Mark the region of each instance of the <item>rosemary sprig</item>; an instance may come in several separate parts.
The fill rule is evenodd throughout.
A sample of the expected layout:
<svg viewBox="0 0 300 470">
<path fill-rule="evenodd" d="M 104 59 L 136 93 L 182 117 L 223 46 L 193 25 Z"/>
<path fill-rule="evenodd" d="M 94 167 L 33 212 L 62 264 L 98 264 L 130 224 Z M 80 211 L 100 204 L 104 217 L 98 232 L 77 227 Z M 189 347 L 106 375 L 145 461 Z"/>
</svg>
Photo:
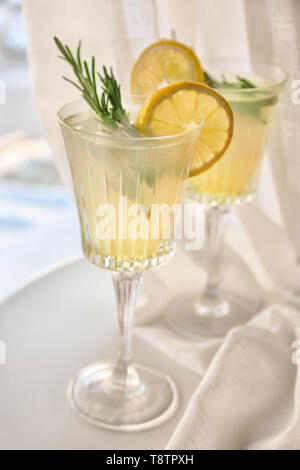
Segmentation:
<svg viewBox="0 0 300 470">
<path fill-rule="evenodd" d="M 258 95 L 254 89 L 249 97 L 249 99 L 245 99 L 242 94 L 236 94 L 236 98 L 230 102 L 233 111 L 237 111 L 240 113 L 244 113 L 259 121 L 263 124 L 267 123 L 265 118 L 263 116 L 263 107 L 274 105 L 277 100 L 276 96 L 266 92 L 264 97 L 261 93 Z M 238 90 L 253 89 L 259 88 L 247 79 L 238 75 L 236 77 L 236 82 L 228 81 L 224 75 L 221 75 L 222 81 L 218 81 L 205 71 L 204 73 L 205 83 L 209 86 L 216 89 L 228 90 L 229 95 L 231 89 Z"/>
<path fill-rule="evenodd" d="M 204 71 L 204 73 L 205 83 L 209 86 L 213 88 L 243 89 L 256 88 L 256 85 L 251 82 L 245 78 L 242 77 L 237 75 L 236 77 L 237 81 L 235 82 L 230 82 L 226 79 L 225 75 L 222 75 L 222 81 L 218 81 L 213 78 L 208 72 Z"/>
<path fill-rule="evenodd" d="M 102 73 L 96 72 L 95 57 L 92 56 L 90 67 L 86 60 L 81 60 L 81 40 L 79 43 L 75 54 L 73 54 L 68 45 L 63 45 L 61 41 L 56 37 L 54 37 L 55 43 L 62 55 L 58 56 L 70 64 L 77 79 L 77 83 L 70 79 L 64 76 L 62 78 L 72 84 L 80 91 L 83 98 L 89 105 L 97 115 L 100 122 L 105 126 L 112 130 L 120 130 L 124 135 L 137 137 L 139 134 L 135 126 L 131 124 L 127 113 L 122 104 L 120 85 L 118 83 L 114 75 L 112 68 L 108 71 L 104 65 Z M 98 94 L 97 83 L 97 77 L 100 81 L 101 89 L 101 95 Z"/>
</svg>

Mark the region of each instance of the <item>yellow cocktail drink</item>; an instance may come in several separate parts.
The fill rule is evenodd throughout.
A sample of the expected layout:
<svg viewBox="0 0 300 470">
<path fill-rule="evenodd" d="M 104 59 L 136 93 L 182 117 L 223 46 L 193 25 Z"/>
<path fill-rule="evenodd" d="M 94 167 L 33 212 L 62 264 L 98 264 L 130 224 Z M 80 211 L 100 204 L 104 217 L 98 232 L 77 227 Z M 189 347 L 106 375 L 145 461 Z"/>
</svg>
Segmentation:
<svg viewBox="0 0 300 470">
<path fill-rule="evenodd" d="M 269 133 L 272 118 L 278 98 L 275 92 L 262 89 L 222 91 L 223 96 L 230 102 L 234 115 L 234 128 L 232 141 L 224 156 L 211 169 L 195 178 L 190 179 L 189 188 L 199 201 L 210 204 L 219 205 L 237 203 L 250 198 L 255 192 L 259 170 Z"/>
<path fill-rule="evenodd" d="M 234 290 L 221 288 L 219 284 L 219 269 L 221 256 L 222 238 L 230 211 L 232 206 L 251 200 L 255 195 L 263 156 L 268 140 L 273 117 L 286 77 L 285 73 L 274 67 L 262 64 L 251 65 L 236 61 L 217 60 L 205 61 L 205 82 L 216 90 L 230 103 L 234 118 L 233 133 L 231 143 L 219 161 L 205 172 L 187 181 L 188 197 L 206 206 L 205 215 L 205 238 L 204 249 L 206 260 L 207 283 L 204 290 L 191 292 L 174 300 L 169 309 L 167 320 L 171 327 L 184 336 L 195 339 L 200 339 L 206 336 L 211 337 L 223 336 L 233 327 L 248 321 L 254 313 L 255 305 Z"/>
<path fill-rule="evenodd" d="M 187 177 L 196 141 L 199 133 L 199 127 L 180 135 L 157 138 L 128 138 L 104 133 L 92 112 L 88 110 L 72 113 L 65 119 L 62 129 L 72 172 L 74 188 L 80 220 L 82 245 L 85 256 L 96 265 L 115 271 L 142 271 L 155 267 L 168 259 L 169 255 L 173 253 L 173 243 L 176 213 L 176 207 L 180 202 L 186 177 Z M 161 205 L 168 209 L 164 213 L 169 218 L 162 220 Z"/>
</svg>

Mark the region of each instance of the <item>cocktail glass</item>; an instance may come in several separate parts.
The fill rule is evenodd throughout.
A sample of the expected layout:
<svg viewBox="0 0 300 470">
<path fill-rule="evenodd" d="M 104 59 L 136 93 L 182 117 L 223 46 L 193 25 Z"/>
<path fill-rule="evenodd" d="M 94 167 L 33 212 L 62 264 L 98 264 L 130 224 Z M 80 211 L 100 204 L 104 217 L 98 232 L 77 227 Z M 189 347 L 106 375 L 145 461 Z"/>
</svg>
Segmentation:
<svg viewBox="0 0 300 470">
<path fill-rule="evenodd" d="M 207 271 L 207 286 L 202 294 L 198 291 L 188 293 L 184 296 L 175 299 L 170 305 L 166 318 L 170 327 L 184 336 L 196 340 L 206 336 L 223 336 L 231 328 L 248 320 L 253 313 L 253 308 L 247 299 L 235 292 L 220 290 L 219 283 L 220 249 L 222 238 L 231 209 L 236 205 L 252 200 L 256 192 L 263 154 L 267 143 L 272 120 L 281 91 L 286 80 L 286 75 L 280 69 L 260 64 L 250 66 L 239 61 L 217 60 L 213 61 L 205 61 L 204 65 L 211 75 L 221 81 L 224 75 L 228 81 L 236 81 L 237 76 L 244 77 L 257 85 L 257 88 L 234 89 L 224 87 L 216 90 L 230 102 L 234 115 L 234 129 L 232 142 L 225 154 L 214 166 L 204 173 L 188 180 L 187 197 L 206 206 L 204 251 L 207 255 L 208 264 Z"/>
<path fill-rule="evenodd" d="M 110 135 L 102 129 L 84 101 L 77 101 L 64 107 L 57 113 L 69 159 L 81 228 L 82 248 L 87 259 L 97 266 L 112 271 L 112 277 L 117 303 L 118 318 L 121 340 L 118 360 L 97 362 L 84 368 L 70 386 L 70 399 L 73 408 L 81 417 L 96 425 L 115 430 L 134 431 L 153 427 L 167 420 L 176 410 L 178 398 L 176 387 L 171 378 L 146 366 L 132 363 L 132 338 L 135 303 L 144 272 L 167 262 L 174 252 L 174 237 L 176 210 L 169 212 L 170 218 L 165 221 L 152 217 L 159 207 L 176 207 L 180 202 L 201 125 L 179 135 L 151 138 L 132 138 L 116 134 Z M 126 106 L 133 114 L 137 111 L 137 106 L 131 103 Z"/>
</svg>

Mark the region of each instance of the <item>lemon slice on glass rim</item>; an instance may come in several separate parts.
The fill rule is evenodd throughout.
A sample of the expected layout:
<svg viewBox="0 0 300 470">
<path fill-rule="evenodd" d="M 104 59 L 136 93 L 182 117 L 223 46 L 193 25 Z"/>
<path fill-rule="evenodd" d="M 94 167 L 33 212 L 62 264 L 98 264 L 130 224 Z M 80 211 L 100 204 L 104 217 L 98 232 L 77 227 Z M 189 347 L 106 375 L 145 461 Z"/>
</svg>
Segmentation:
<svg viewBox="0 0 300 470">
<path fill-rule="evenodd" d="M 181 133 L 193 125 L 200 125 L 205 120 L 199 136 L 190 170 L 189 176 L 196 176 L 207 170 L 219 160 L 229 146 L 233 132 L 233 114 L 229 103 L 213 89 L 201 83 L 190 81 L 177 81 L 159 89 L 146 99 L 138 113 L 135 125 L 142 135 L 149 136 L 164 136 Z"/>
<path fill-rule="evenodd" d="M 150 45 L 141 53 L 132 69 L 131 76 L 131 93 L 135 95 L 141 95 L 148 96 L 156 90 L 174 81 L 185 80 L 192 80 L 200 82 L 204 82 L 204 74 L 198 58 L 192 49 L 179 42 L 172 40 L 163 39 Z"/>
</svg>

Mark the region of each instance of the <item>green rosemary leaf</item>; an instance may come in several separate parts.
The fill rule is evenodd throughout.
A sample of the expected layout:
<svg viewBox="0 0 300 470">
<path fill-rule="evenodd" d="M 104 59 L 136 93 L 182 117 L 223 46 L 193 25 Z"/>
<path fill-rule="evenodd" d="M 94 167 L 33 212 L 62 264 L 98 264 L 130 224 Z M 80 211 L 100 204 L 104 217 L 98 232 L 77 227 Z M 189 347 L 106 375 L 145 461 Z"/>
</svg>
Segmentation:
<svg viewBox="0 0 300 470">
<path fill-rule="evenodd" d="M 58 48 L 62 54 L 65 59 L 66 57 L 66 53 L 65 49 L 62 44 L 57 37 L 54 37 L 54 40 Z"/>
<path fill-rule="evenodd" d="M 91 84 L 91 77 L 89 71 L 88 65 L 85 59 L 83 62 L 83 63 L 86 74 L 87 75 L 88 83 Z"/>
<path fill-rule="evenodd" d="M 77 63 L 80 70 L 82 72 L 81 54 L 81 42 L 80 40 L 77 48 Z"/>
<path fill-rule="evenodd" d="M 239 76 L 235 77 L 241 82 L 241 88 L 256 88 L 256 86 L 251 82 L 247 79 Z"/>
<path fill-rule="evenodd" d="M 77 84 L 73 81 L 64 76 L 61 77 L 66 81 L 70 83 L 80 90 L 82 93 L 82 88 Z"/>
</svg>

